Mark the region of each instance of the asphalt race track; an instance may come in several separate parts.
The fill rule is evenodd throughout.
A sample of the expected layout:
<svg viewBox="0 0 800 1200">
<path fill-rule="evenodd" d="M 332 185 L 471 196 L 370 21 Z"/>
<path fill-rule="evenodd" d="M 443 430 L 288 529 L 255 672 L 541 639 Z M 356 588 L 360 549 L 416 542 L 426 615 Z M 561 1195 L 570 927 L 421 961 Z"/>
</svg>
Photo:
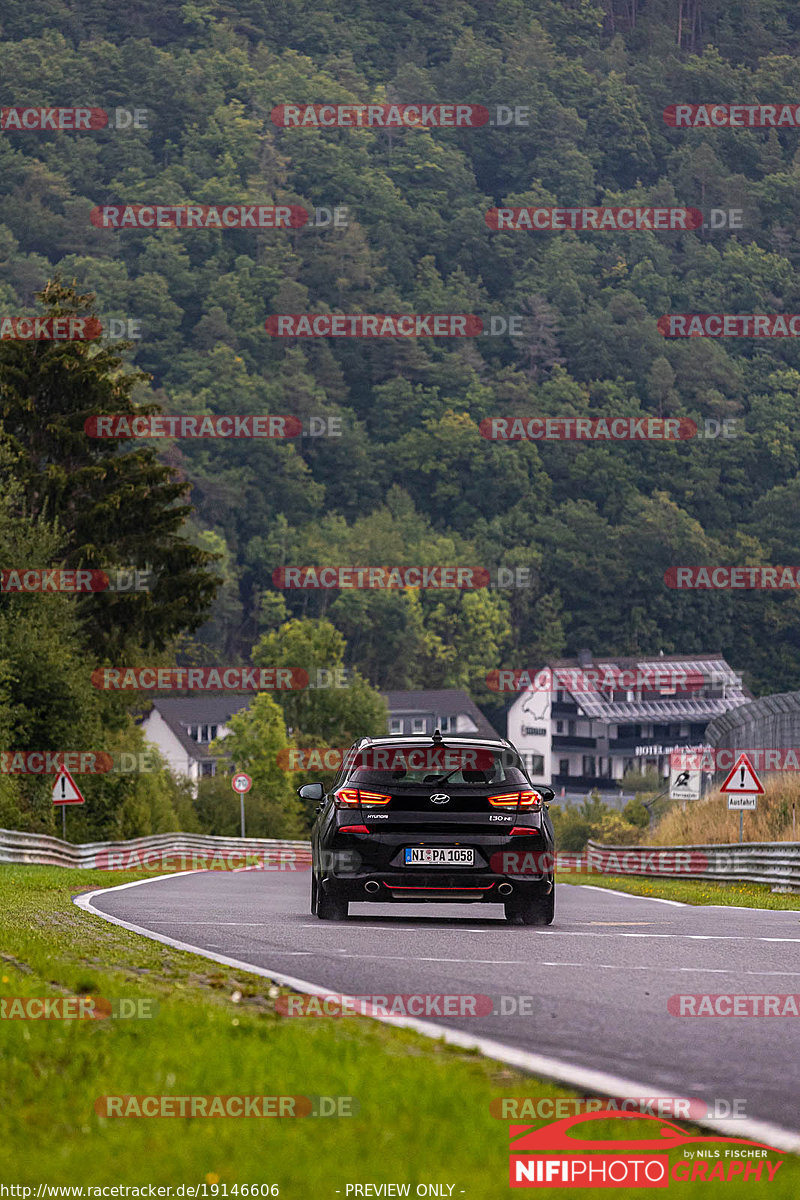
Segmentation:
<svg viewBox="0 0 800 1200">
<path fill-rule="evenodd" d="M 347 923 L 321 922 L 308 913 L 309 873 L 273 873 L 249 869 L 235 872 L 192 872 L 77 898 L 80 905 L 163 938 L 347 995 L 430 994 L 485 994 L 494 998 L 531 996 L 535 1015 L 428 1016 L 421 1019 L 577 1067 L 607 1073 L 644 1086 L 637 1096 L 653 1092 L 708 1101 L 743 1099 L 748 1120 L 769 1123 L 795 1135 L 789 1142 L 800 1146 L 800 1092 L 797 1082 L 799 1016 L 672 1016 L 666 1004 L 672 994 L 800 994 L 800 912 L 690 907 L 584 887 L 558 885 L 555 925 L 545 928 L 507 926 L 499 906 L 353 904 Z"/>
</svg>

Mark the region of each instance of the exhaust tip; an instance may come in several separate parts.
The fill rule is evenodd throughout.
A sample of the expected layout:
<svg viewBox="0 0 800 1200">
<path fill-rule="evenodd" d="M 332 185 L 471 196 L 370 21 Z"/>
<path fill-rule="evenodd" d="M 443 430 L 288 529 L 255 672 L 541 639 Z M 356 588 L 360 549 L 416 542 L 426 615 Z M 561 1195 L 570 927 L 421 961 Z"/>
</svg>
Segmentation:
<svg viewBox="0 0 800 1200">
<path fill-rule="evenodd" d="M 369 880 L 365 885 L 365 890 L 369 893 L 373 894 L 379 891 L 380 887 L 379 883 L 373 880 Z"/>
<path fill-rule="evenodd" d="M 499 894 L 503 895 L 507 895 L 511 894 L 513 890 L 513 886 L 508 883 L 503 883 L 499 885 L 498 890 Z"/>
</svg>

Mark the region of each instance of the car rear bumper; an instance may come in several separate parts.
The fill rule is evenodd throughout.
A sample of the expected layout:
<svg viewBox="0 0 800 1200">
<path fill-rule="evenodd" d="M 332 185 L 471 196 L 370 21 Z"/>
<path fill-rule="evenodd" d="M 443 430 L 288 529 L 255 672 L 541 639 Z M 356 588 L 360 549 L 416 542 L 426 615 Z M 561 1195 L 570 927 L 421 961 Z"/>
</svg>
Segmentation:
<svg viewBox="0 0 800 1200">
<path fill-rule="evenodd" d="M 472 872 L 420 871 L 397 872 L 364 871 L 357 874 L 337 875 L 332 873 L 322 877 L 321 883 L 326 892 L 348 901 L 387 903 L 395 902 L 412 903 L 421 901 L 501 903 L 551 894 L 554 880 L 548 875 L 517 877 Z"/>
</svg>

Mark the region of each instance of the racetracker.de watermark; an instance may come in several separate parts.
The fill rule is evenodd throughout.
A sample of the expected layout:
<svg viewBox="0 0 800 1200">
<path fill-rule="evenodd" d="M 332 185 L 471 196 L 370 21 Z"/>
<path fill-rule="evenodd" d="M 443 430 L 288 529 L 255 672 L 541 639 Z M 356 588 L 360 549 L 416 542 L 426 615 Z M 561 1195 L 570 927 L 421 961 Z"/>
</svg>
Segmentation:
<svg viewBox="0 0 800 1200">
<path fill-rule="evenodd" d="M 455 313 L 395 314 L 379 313 L 365 314 L 295 313 L 291 314 L 272 314 L 265 322 L 265 329 L 270 336 L 280 338 L 304 337 L 379 338 L 395 338 L 504 336 L 520 337 L 524 335 L 524 319 L 521 315 L 496 314 L 483 318 L 474 314 Z"/>
<path fill-rule="evenodd" d="M 346 668 L 314 668 L 310 671 L 300 668 L 215 667 L 203 668 L 176 667 L 166 668 L 146 667 L 113 668 L 96 668 L 91 675 L 92 686 L 101 690 L 230 691 L 285 691 L 348 686 Z"/>
<path fill-rule="evenodd" d="M 800 127 L 800 106 L 778 102 L 770 104 L 670 104 L 663 111 L 663 119 L 668 126 L 675 128 L 795 128 Z"/>
<path fill-rule="evenodd" d="M 657 322 L 657 327 L 662 336 L 669 338 L 707 337 L 711 338 L 728 337 L 753 338 L 761 337 L 788 338 L 800 337 L 800 314 L 732 314 L 710 313 L 675 313 L 662 315 Z"/>
<path fill-rule="evenodd" d="M 511 441 L 516 440 L 593 441 L 643 440 L 666 441 L 687 440 L 697 436 L 698 428 L 696 422 L 688 418 L 620 417 L 580 418 L 570 417 L 492 417 L 483 419 L 479 426 L 480 435 L 487 440 Z"/>
<path fill-rule="evenodd" d="M 640 206 L 636 207 L 587 207 L 583 208 L 541 207 L 491 208 L 485 213 L 485 223 L 489 229 L 500 231 L 612 231 L 617 232 L 640 231 L 672 232 L 698 229 L 703 226 L 703 213 L 697 208 Z"/>
<path fill-rule="evenodd" d="M 84 432 L 92 438 L 128 438 L 137 439 L 160 438 L 190 439 L 194 438 L 253 439 L 342 436 L 342 417 L 311 415 L 304 420 L 288 414 L 232 415 L 174 415 L 156 414 L 147 416 L 130 414 L 91 416 L 84 422 Z"/>
<path fill-rule="evenodd" d="M 251 846 L 242 850 L 179 848 L 157 848 L 153 849 L 129 848 L 105 849 L 94 855 L 94 869 L 114 871 L 136 870 L 160 873 L 213 870 L 232 871 L 252 870 L 273 871 L 310 870 L 310 850 L 303 848 L 265 846 L 261 849 Z"/>
<path fill-rule="evenodd" d="M 151 590 L 154 573 L 150 569 L 129 568 L 83 569 L 41 568 L 20 568 L 0 568 L 0 594 L 56 593 L 77 594 L 108 592 L 137 593 Z"/>
<path fill-rule="evenodd" d="M 19 341 L 92 341 L 99 340 L 114 341 L 122 339 L 141 340 L 141 320 L 91 316 L 87 317 L 67 316 L 55 318 L 36 316 L 6 316 L 0 317 L 0 340 Z"/>
<path fill-rule="evenodd" d="M 273 586 L 282 589 L 308 589 L 333 590 L 340 589 L 395 590 L 405 588 L 420 588 L 438 590 L 473 590 L 487 588 L 532 587 L 534 582 L 530 568 L 501 566 L 494 568 L 471 566 L 384 566 L 303 565 L 276 568 L 272 574 Z"/>
<path fill-rule="evenodd" d="M 207 205 L 120 204 L 94 207 L 89 217 L 94 226 L 101 229 L 125 230 L 130 229 L 182 229 L 299 229 L 309 224 L 311 218 L 308 209 L 297 205 L 280 205 L 274 206 L 233 204 Z"/>
<path fill-rule="evenodd" d="M 150 438 L 245 438 L 262 439 L 299 437 L 304 433 L 303 421 L 291 415 L 272 415 L 268 414 L 232 416 L 202 415 L 141 415 L 121 414 L 89 417 L 84 424 L 84 431 L 89 437 L 106 439 L 127 438 L 145 439 Z"/>
<path fill-rule="evenodd" d="M 800 747 L 768 747 L 740 749 L 704 747 L 696 750 L 673 750 L 670 755 L 670 766 L 676 770 L 697 770 L 707 773 L 713 773 L 731 770 L 742 754 L 746 755 L 752 767 L 757 771 L 787 772 L 800 770 Z"/>
<path fill-rule="evenodd" d="M 671 1015 L 681 1017 L 795 1017 L 800 1016 L 800 994 L 679 994 L 668 997 L 667 1010 Z"/>
<path fill-rule="evenodd" d="M 112 110 L 93 107 L 33 107 L 17 106 L 0 108 L 0 132 L 20 131 L 90 132 L 102 129 L 116 130 L 147 129 L 147 108 L 126 109 L 118 107 Z"/>
<path fill-rule="evenodd" d="M 30 341 L 35 340 L 58 341 L 74 341 L 95 340 L 101 337 L 103 330 L 102 324 L 98 318 L 69 316 L 57 317 L 35 317 L 3 315 L 0 319 L 0 340 L 9 340 Z"/>
<path fill-rule="evenodd" d="M 77 774 L 113 774 L 153 773 L 163 768 L 154 749 L 136 752 L 128 751 L 55 751 L 51 750 L 33 751 L 0 751 L 0 774 L 46 775 L 58 774 L 63 770 Z"/>
<path fill-rule="evenodd" d="M 272 123 L 281 128 L 331 129 L 342 128 L 400 129 L 471 128 L 490 127 L 529 126 L 530 106 L 495 104 L 491 106 L 476 104 L 444 103 L 421 103 L 352 104 L 320 103 L 286 103 L 275 106 L 271 112 Z"/>
<path fill-rule="evenodd" d="M 100 1096 L 95 1100 L 94 1111 L 98 1116 L 109 1118 L 155 1118 L 168 1117 L 191 1118 L 260 1118 L 349 1117 L 357 1115 L 361 1103 L 353 1096 L 294 1095 L 144 1095 L 121 1094 Z"/>
<path fill-rule="evenodd" d="M 723 1098 L 704 1099 L 679 1097 L 641 1097 L 495 1097 L 490 1101 L 489 1112 L 493 1118 L 508 1121 L 528 1121 L 534 1119 L 552 1120 L 596 1112 L 633 1112 L 659 1117 L 672 1117 L 683 1120 L 732 1117 L 743 1120 L 746 1116 L 746 1101 L 742 1098 L 727 1099 Z"/>
<path fill-rule="evenodd" d="M 499 692 L 529 690 L 545 692 L 568 691 L 574 693 L 595 693 L 603 691 L 650 691 L 664 693 L 695 692 L 728 676 L 708 675 L 692 666 L 677 664 L 644 664 L 628 669 L 599 664 L 591 668 L 547 667 L 537 670 L 502 668 L 491 669 L 485 677 L 488 689 Z"/>
<path fill-rule="evenodd" d="M 530 995 L 445 994 L 441 993 L 416 994 L 348 995 L 331 993 L 324 995 L 280 995 L 274 1004 L 277 1012 L 288 1017 L 340 1017 L 357 1015 L 415 1017 L 442 1016 L 477 1017 L 490 1015 L 505 1016 L 534 1016 L 540 1005 L 540 998 Z"/>
<path fill-rule="evenodd" d="M 480 770 L 491 770 L 497 760 L 494 752 L 477 747 L 462 747 L 442 745 L 426 746 L 373 746 L 360 749 L 349 747 L 286 747 L 276 754 L 277 765 L 285 770 L 338 770 L 343 764 L 367 769 L 393 771 L 423 771 L 427 773 L 442 773 L 461 769 Z M 518 762 L 516 752 L 502 751 L 497 757 L 503 761 L 503 765 L 512 765 Z"/>
<path fill-rule="evenodd" d="M 123 997 L 109 998 L 87 995 L 66 997 L 0 997 L 0 1020 L 70 1020 L 127 1019 L 151 1019 L 157 1015 L 159 1007 L 157 999 Z"/>
<path fill-rule="evenodd" d="M 610 875 L 695 876 L 709 872 L 709 859 L 706 854 L 696 851 L 638 849 L 632 850 L 589 849 L 580 853 L 558 852 L 554 855 L 549 851 L 537 849 L 500 850 L 490 856 L 490 866 L 493 873 L 511 876 L 527 876 L 540 877 L 553 871 L 569 873 Z M 537 828 L 517 827 L 520 837 L 535 837 L 540 833 Z M 718 855 L 715 859 L 716 869 L 721 869 Z"/>
<path fill-rule="evenodd" d="M 674 589 L 701 590 L 794 590 L 800 587 L 800 566 L 673 566 L 664 572 L 664 582 L 667 587 Z"/>
</svg>

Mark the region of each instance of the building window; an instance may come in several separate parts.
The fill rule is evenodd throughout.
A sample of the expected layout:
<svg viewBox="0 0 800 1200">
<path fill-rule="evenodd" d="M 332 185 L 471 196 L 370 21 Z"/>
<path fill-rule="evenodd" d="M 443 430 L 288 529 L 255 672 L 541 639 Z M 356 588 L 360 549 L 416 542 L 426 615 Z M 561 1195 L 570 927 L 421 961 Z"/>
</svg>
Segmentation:
<svg viewBox="0 0 800 1200">
<path fill-rule="evenodd" d="M 412 719 L 412 733 L 419 734 L 425 733 L 425 718 L 420 718 L 416 717 Z"/>
<path fill-rule="evenodd" d="M 455 727 L 455 718 L 444 716 L 439 719 L 438 726 L 441 732 L 452 732 Z"/>
<path fill-rule="evenodd" d="M 206 760 L 201 762 L 201 773 L 203 777 L 207 777 L 214 776 L 216 772 L 216 762 L 213 760 Z"/>
<path fill-rule="evenodd" d="M 564 723 L 563 721 L 556 721 L 556 733 L 559 734 L 563 733 L 563 729 Z"/>
<path fill-rule="evenodd" d="M 568 722 L 568 732 L 569 736 L 576 736 L 576 723 L 573 719 Z"/>
<path fill-rule="evenodd" d="M 570 766 L 569 759 L 560 759 L 559 762 L 559 775 L 564 776 L 569 776 L 570 772 Z"/>
<path fill-rule="evenodd" d="M 536 754 L 526 754 L 523 755 L 523 760 L 527 768 L 528 772 L 531 776 L 544 776 L 544 756 Z"/>
<path fill-rule="evenodd" d="M 596 764 L 594 756 L 588 756 L 584 755 L 582 759 L 582 773 L 584 777 L 588 776 L 592 777 L 596 776 Z"/>
<path fill-rule="evenodd" d="M 403 731 L 403 721 L 399 718 L 390 718 L 389 725 L 389 731 L 391 735 L 402 735 Z"/>
</svg>

